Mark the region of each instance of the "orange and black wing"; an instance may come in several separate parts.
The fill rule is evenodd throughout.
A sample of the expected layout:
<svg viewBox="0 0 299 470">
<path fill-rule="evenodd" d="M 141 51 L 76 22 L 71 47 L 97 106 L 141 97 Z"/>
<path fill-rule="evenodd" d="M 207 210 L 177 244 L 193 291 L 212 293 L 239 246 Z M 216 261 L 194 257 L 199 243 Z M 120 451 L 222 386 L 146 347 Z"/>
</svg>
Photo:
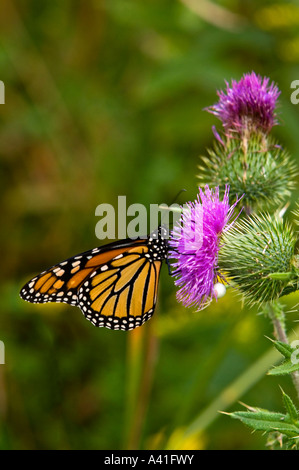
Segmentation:
<svg viewBox="0 0 299 470">
<path fill-rule="evenodd" d="M 56 265 L 45 271 L 27 283 L 20 292 L 20 296 L 25 300 L 33 303 L 62 302 L 79 307 L 87 319 L 92 322 L 95 326 L 116 329 L 129 330 L 141 325 L 153 315 L 155 308 L 161 264 L 166 255 L 166 250 L 155 242 L 153 250 L 150 237 L 145 240 L 125 241 L 104 246 L 103 248 L 97 248 L 73 257 Z"/>
<path fill-rule="evenodd" d="M 145 256 L 148 252 L 147 247 L 137 247 L 115 257 L 108 263 L 101 266 L 93 272 L 78 290 L 78 306 L 80 307 L 87 319 L 91 321 L 95 326 L 126 330 L 133 329 L 141 325 L 153 315 L 155 309 L 160 271 L 161 265 L 161 261 L 153 261 Z"/>
</svg>

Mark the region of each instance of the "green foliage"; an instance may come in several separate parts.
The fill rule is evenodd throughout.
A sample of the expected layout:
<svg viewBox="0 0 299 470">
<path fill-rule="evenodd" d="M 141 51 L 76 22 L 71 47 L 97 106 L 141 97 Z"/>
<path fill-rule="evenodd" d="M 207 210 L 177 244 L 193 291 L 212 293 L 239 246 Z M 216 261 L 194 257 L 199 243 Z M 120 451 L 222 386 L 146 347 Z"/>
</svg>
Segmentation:
<svg viewBox="0 0 299 470">
<path fill-rule="evenodd" d="M 280 341 L 276 340 L 278 341 L 273 341 L 273 343 L 275 347 L 285 358 L 286 359 L 290 359 L 292 355 L 293 351 L 293 348 L 288 344 L 284 342 Z"/>
<path fill-rule="evenodd" d="M 280 442 L 282 448 L 282 442 L 284 448 L 298 450 L 299 442 L 299 414 L 293 402 L 289 396 L 283 392 L 283 402 L 286 412 L 285 414 L 270 411 L 257 408 L 250 407 L 248 411 L 238 411 L 229 414 L 233 419 L 238 419 L 255 431 L 262 431 L 271 436 L 272 441 L 275 433 L 275 441 Z M 274 442 L 270 445 L 274 446 Z"/>
<path fill-rule="evenodd" d="M 299 224 L 299 205 L 297 202 L 297 207 L 298 209 L 294 211 L 295 218 L 295 222 L 298 226 Z M 298 262 L 298 267 L 299 265 L 299 260 Z"/>
<path fill-rule="evenodd" d="M 268 375 L 281 375 L 290 374 L 294 372 L 299 370 L 299 361 L 297 357 L 299 355 L 299 351 L 291 345 L 284 343 L 280 341 L 273 341 L 274 345 L 279 352 L 285 357 L 285 361 L 281 364 L 269 370 Z"/>
<path fill-rule="evenodd" d="M 277 431 L 286 435 L 289 437 L 296 437 L 299 433 L 298 422 L 296 426 L 290 418 L 286 415 L 282 413 L 271 412 L 266 410 L 261 410 L 257 408 L 251 411 L 243 412 L 237 412 L 231 413 L 231 417 L 241 420 L 245 424 L 253 429 L 257 431 L 261 431 L 270 432 Z"/>
</svg>

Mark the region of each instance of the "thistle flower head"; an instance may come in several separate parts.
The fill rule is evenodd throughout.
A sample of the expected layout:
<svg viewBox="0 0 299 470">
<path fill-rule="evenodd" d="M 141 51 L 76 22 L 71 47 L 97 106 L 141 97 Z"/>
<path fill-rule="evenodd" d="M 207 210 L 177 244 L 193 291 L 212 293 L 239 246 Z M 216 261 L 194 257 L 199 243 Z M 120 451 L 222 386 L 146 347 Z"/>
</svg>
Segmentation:
<svg viewBox="0 0 299 470">
<path fill-rule="evenodd" d="M 265 302 L 272 301 L 298 289 L 299 278 L 298 267 L 298 258 L 295 254 L 296 237 L 291 227 L 278 217 L 267 214 L 259 214 L 243 219 L 237 222 L 229 233 L 225 234 L 223 238 L 224 245 L 219 257 L 219 265 L 229 278 L 231 283 L 241 292 L 249 304 L 261 304 Z"/>
<path fill-rule="evenodd" d="M 175 259 L 172 265 L 174 269 L 175 284 L 180 288 L 177 293 L 177 299 L 187 306 L 196 306 L 200 310 L 209 304 L 213 298 L 218 297 L 213 285 L 220 279 L 223 279 L 218 269 L 218 254 L 220 247 L 220 237 L 230 226 L 229 221 L 232 215 L 236 203 L 230 206 L 229 201 L 229 187 L 225 191 L 223 200 L 219 200 L 219 187 L 212 190 L 206 185 L 205 190 L 199 189 L 199 194 L 196 201 L 187 203 L 183 209 L 180 222 L 173 230 L 169 242 L 170 248 L 169 257 Z"/>
<path fill-rule="evenodd" d="M 206 108 L 207 111 L 213 114 L 221 120 L 226 134 L 230 135 L 237 132 L 238 134 L 251 133 L 261 133 L 268 134 L 274 125 L 278 124 L 275 109 L 277 100 L 281 92 L 274 83 L 269 84 L 269 78 L 259 76 L 253 72 L 249 74 L 244 74 L 240 81 L 232 80 L 231 85 L 226 81 L 226 91 L 218 91 L 219 102 L 210 107 Z"/>
</svg>

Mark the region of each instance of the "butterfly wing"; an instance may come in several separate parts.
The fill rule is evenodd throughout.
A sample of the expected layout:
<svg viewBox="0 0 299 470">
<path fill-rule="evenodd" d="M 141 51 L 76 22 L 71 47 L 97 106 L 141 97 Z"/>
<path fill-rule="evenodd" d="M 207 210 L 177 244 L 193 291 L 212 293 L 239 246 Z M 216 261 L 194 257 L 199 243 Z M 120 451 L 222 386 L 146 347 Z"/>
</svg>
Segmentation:
<svg viewBox="0 0 299 470">
<path fill-rule="evenodd" d="M 56 265 L 32 279 L 24 286 L 20 293 L 21 298 L 31 303 L 62 302 L 79 307 L 87 319 L 91 321 L 95 326 L 128 330 L 141 325 L 153 315 L 155 309 L 159 277 L 163 256 L 154 256 L 147 240 L 125 240 L 107 245 L 101 248 L 97 248 L 75 256 Z"/>
<path fill-rule="evenodd" d="M 89 320 L 96 326 L 114 329 L 130 330 L 140 326 L 153 315 L 156 304 L 158 285 L 161 265 L 161 261 L 153 261 L 144 256 L 148 251 L 147 247 L 139 247 L 127 251 L 122 254 L 117 256 L 108 263 L 101 266 L 93 272 L 78 290 L 78 305 L 88 320 Z"/>
</svg>

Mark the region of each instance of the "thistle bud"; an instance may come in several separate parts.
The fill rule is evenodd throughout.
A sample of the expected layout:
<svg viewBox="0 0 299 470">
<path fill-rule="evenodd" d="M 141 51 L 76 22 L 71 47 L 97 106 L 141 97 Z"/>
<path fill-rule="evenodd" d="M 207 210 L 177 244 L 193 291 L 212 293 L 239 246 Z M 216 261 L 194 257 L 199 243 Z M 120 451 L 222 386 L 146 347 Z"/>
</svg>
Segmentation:
<svg viewBox="0 0 299 470">
<path fill-rule="evenodd" d="M 214 145 L 214 149 L 208 150 L 208 157 L 202 157 L 203 165 L 199 166 L 200 172 L 198 176 L 201 181 L 205 181 L 210 187 L 219 186 L 223 192 L 226 185 L 229 185 L 231 193 L 240 195 L 244 194 L 243 204 L 251 209 L 257 210 L 262 208 L 265 204 L 277 206 L 290 196 L 291 190 L 294 186 L 294 178 L 296 174 L 296 167 L 285 150 L 278 145 L 268 136 L 266 140 L 260 135 L 254 135 L 247 141 L 246 146 L 242 146 L 238 140 L 224 138 L 221 143 L 217 141 Z"/>
<path fill-rule="evenodd" d="M 260 304 L 267 301 L 272 301 L 298 289 L 299 271 L 298 258 L 295 254 L 296 237 L 291 227 L 280 218 L 267 215 L 253 216 L 237 221 L 230 231 L 222 235 L 223 246 L 219 253 L 219 268 L 225 276 L 243 295 L 249 304 Z"/>
</svg>

